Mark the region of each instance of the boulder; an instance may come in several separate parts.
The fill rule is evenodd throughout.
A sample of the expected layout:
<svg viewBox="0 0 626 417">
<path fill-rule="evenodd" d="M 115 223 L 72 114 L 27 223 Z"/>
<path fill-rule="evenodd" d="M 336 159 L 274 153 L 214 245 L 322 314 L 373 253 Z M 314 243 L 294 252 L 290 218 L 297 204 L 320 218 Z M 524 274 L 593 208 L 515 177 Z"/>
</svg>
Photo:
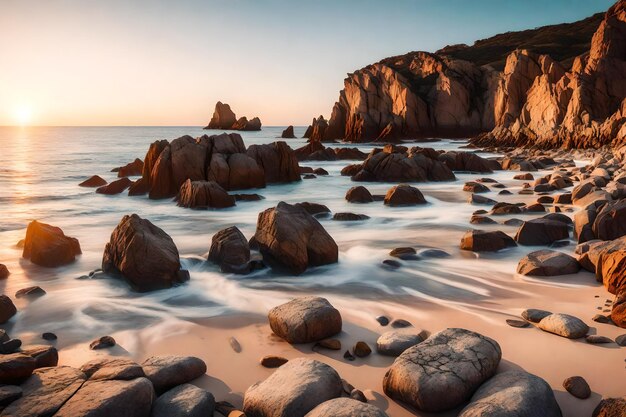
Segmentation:
<svg viewBox="0 0 626 417">
<path fill-rule="evenodd" d="M 0 384 L 19 384 L 30 376 L 36 368 L 36 360 L 29 355 L 22 353 L 13 353 L 9 354 L 4 354 L 0 355 Z"/>
<path fill-rule="evenodd" d="M 576 339 L 585 337 L 590 328 L 581 320 L 576 317 L 567 314 L 559 313 L 553 313 L 542 319 L 538 324 L 539 328 L 547 332 L 571 339 Z"/>
<path fill-rule="evenodd" d="M 281 366 L 267 379 L 254 385 L 247 389 L 244 396 L 243 411 L 248 417 L 303 417 L 320 404 L 332 399 L 340 397 L 343 391 L 341 379 L 335 370 L 331 367 L 318 361 L 304 358 L 296 358 Z"/>
<path fill-rule="evenodd" d="M 594 221 L 593 220 L 592 230 L 595 237 L 601 240 L 613 240 L 625 235 L 626 235 L 626 199 L 623 200 L 608 202 L 600 208 Z"/>
<path fill-rule="evenodd" d="M 292 138 L 296 138 L 295 134 L 294 133 L 294 127 L 291 125 L 282 131 L 281 138 L 291 139 Z"/>
<path fill-rule="evenodd" d="M 207 154 L 215 141 L 222 141 L 231 144 L 232 141 L 240 151 L 246 150 L 241 143 L 241 138 L 234 133 L 232 137 L 225 134 L 209 138 L 205 137 L 197 139 L 187 135 L 178 138 L 171 141 L 169 148 L 170 153 L 171 177 L 171 186 L 175 189 L 179 189 L 187 180 L 196 181 L 202 181 L 206 179 Z"/>
<path fill-rule="evenodd" d="M 427 203 L 422 193 L 416 188 L 406 184 L 400 184 L 389 189 L 386 194 L 384 200 L 384 205 L 395 206 L 410 206 L 423 204 Z"/>
<path fill-rule="evenodd" d="M 517 246 L 514 240 L 504 232 L 500 231 L 469 230 L 464 235 L 461 240 L 460 248 L 463 250 L 468 250 L 476 252 L 493 252 L 508 248 Z"/>
<path fill-rule="evenodd" d="M 97 175 L 92 176 L 86 180 L 80 183 L 79 186 L 84 187 L 99 187 L 103 186 L 107 184 L 107 181 Z"/>
<path fill-rule="evenodd" d="M 496 375 L 480 387 L 472 397 L 469 405 L 462 410 L 458 417 L 498 417 L 505 416 L 528 417 L 561 417 L 562 413 L 549 384 L 541 378 L 527 372 L 514 370 L 500 373 Z"/>
<path fill-rule="evenodd" d="M 342 319 L 339 311 L 332 306 L 326 299 L 318 297 L 299 297 L 291 301 L 273 308 L 268 314 L 269 323 L 271 328 L 274 333 L 288 342 L 294 344 L 316 342 L 333 336 L 341 332 L 342 328 Z"/>
<path fill-rule="evenodd" d="M 403 353 L 407 349 L 420 343 L 424 340 L 421 332 L 417 332 L 410 330 L 394 330 L 383 333 L 377 340 L 376 347 L 378 353 L 385 356 L 392 356 L 396 357 Z"/>
<path fill-rule="evenodd" d="M 55 267 L 65 265 L 74 262 L 76 256 L 82 253 L 78 239 L 66 236 L 60 228 L 36 221 L 29 222 L 29 224 L 27 228 L 22 257 L 38 265 L 46 267 Z"/>
<path fill-rule="evenodd" d="M 374 201 L 372 194 L 370 193 L 368 189 L 362 186 L 357 186 L 349 189 L 346 194 L 345 198 L 348 202 L 353 203 L 369 203 Z"/>
<path fill-rule="evenodd" d="M 622 328 L 626 328 L 626 289 L 622 289 L 618 294 L 614 300 L 611 312 L 611 319 L 614 324 Z"/>
<path fill-rule="evenodd" d="M 113 172 L 117 172 L 120 178 L 124 177 L 133 176 L 141 176 L 143 171 L 143 166 L 144 164 L 142 160 L 137 158 L 132 162 L 127 164 L 127 165 L 114 169 Z"/>
<path fill-rule="evenodd" d="M 591 417 L 624 417 L 624 410 L 626 410 L 626 396 L 619 398 L 607 398 L 600 401 L 600 402 L 594 410 Z"/>
<path fill-rule="evenodd" d="M 300 171 L 297 157 L 292 149 L 283 141 L 279 141 L 270 144 L 258 145 L 251 145 L 247 151 L 247 155 L 255 160 L 260 168 L 264 171 L 266 183 L 282 183 L 300 181 Z"/>
<path fill-rule="evenodd" d="M 5 324 L 9 320 L 17 313 L 17 309 L 12 301 L 8 296 L 4 295 L 0 295 L 0 324 Z"/>
<path fill-rule="evenodd" d="M 38 286 L 32 286 L 28 287 L 22 288 L 17 291 L 16 290 L 15 297 L 18 298 L 28 298 L 32 299 L 40 297 L 46 294 L 45 290 Z"/>
<path fill-rule="evenodd" d="M 215 408 L 215 400 L 212 394 L 205 390 L 190 384 L 184 384 L 173 388 L 158 397 L 154 403 L 152 409 L 151 417 L 204 417 L 213 416 Z"/>
<path fill-rule="evenodd" d="M 530 253 L 519 261 L 517 269 L 517 273 L 524 275 L 541 276 L 551 276 L 573 274 L 577 273 L 580 269 L 580 265 L 576 259 L 562 252 L 551 250 L 538 250 Z"/>
<path fill-rule="evenodd" d="M 169 235 L 146 219 L 142 219 L 136 214 L 124 216 L 111 235 L 110 241 L 106 244 L 103 256 L 102 265 L 103 272 L 119 274 L 137 291 L 148 291 L 158 289 L 167 288 L 190 279 L 187 271 L 181 270 L 181 266 L 178 251 L 173 241 Z"/>
<path fill-rule="evenodd" d="M 548 245 L 556 241 L 563 239 L 567 239 L 569 236 L 569 230 L 567 224 L 558 221 L 542 218 L 525 221 L 519 228 L 515 237 L 515 241 L 519 244 L 524 245 Z"/>
<path fill-rule="evenodd" d="M 128 192 L 128 196 L 138 196 L 148 194 L 150 190 L 150 185 L 148 179 L 142 177 L 137 180 L 130 185 Z"/>
<path fill-rule="evenodd" d="M 120 179 L 112 182 L 106 185 L 100 187 L 96 189 L 96 193 L 101 194 L 109 195 L 113 195 L 120 194 L 132 185 L 134 183 L 126 177 Z"/>
<path fill-rule="evenodd" d="M 308 267 L 336 263 L 338 259 L 338 248 L 335 242 L 318 221 L 303 208 L 280 202 L 277 206 L 259 213 L 255 238 L 263 258 L 270 266 L 280 269 L 285 269 L 296 275 L 303 273 Z"/>
<path fill-rule="evenodd" d="M 190 356 L 154 356 L 147 359 L 141 364 L 146 376 L 152 383 L 157 394 L 162 393 L 176 386 L 190 382 L 204 375 L 207 369 L 205 362 L 199 358 Z"/>
<path fill-rule="evenodd" d="M 181 187 L 178 195 L 176 199 L 179 206 L 183 207 L 196 209 L 219 208 L 226 208 L 234 206 L 236 203 L 234 197 L 230 195 L 217 183 L 213 181 L 192 181 L 188 179 Z"/>
<path fill-rule="evenodd" d="M 330 214 L 330 209 L 326 206 L 322 204 L 311 202 L 301 202 L 293 205 L 299 207 L 303 209 L 308 213 L 313 216 L 323 215 L 326 214 Z"/>
<path fill-rule="evenodd" d="M 539 309 L 534 309 L 530 308 L 532 309 L 527 309 L 522 312 L 521 315 L 524 319 L 530 322 L 534 323 L 538 323 L 544 318 L 552 314 L 550 311 L 543 310 Z"/>
<path fill-rule="evenodd" d="M 57 366 L 59 357 L 58 356 L 58 352 L 56 348 L 52 346 L 46 345 L 34 345 L 30 346 L 25 346 L 21 348 L 21 353 L 25 354 L 31 357 L 35 360 L 35 368 L 52 367 Z"/>
<path fill-rule="evenodd" d="M 148 379 L 143 377 L 130 380 L 112 380 L 90 381 L 85 382 L 80 388 L 56 413 L 54 417 L 108 417 L 113 416 L 136 417 L 149 417 L 151 407 L 155 397 L 152 385 Z"/>
<path fill-rule="evenodd" d="M 212 117 L 209 123 L 205 129 L 215 129 L 226 130 L 231 129 L 237 121 L 235 113 L 233 112 L 228 104 L 218 101 L 215 106 L 215 109 Z"/>
<path fill-rule="evenodd" d="M 6 279 L 10 275 L 10 271 L 8 269 L 4 264 L 0 264 L 0 280 L 2 280 Z"/>
<path fill-rule="evenodd" d="M 482 173 L 489 173 L 493 172 L 489 161 L 474 153 L 468 152 L 449 151 L 439 155 L 439 159 L 443 162 L 453 171 L 460 171 Z"/>
<path fill-rule="evenodd" d="M 464 191 L 475 193 L 483 193 L 491 191 L 488 187 L 483 184 L 477 182 L 471 181 L 470 182 L 466 182 L 464 185 L 463 190 Z"/>
<path fill-rule="evenodd" d="M 358 214 L 347 212 L 343 212 L 339 213 L 335 213 L 332 218 L 333 220 L 340 221 L 357 221 L 366 220 L 370 218 L 369 216 L 362 214 Z"/>
<path fill-rule="evenodd" d="M 408 154 L 391 151 L 390 152 L 383 151 L 370 154 L 366 160 L 361 164 L 352 176 L 352 180 L 357 181 L 410 182 L 441 181 L 455 180 L 455 176 L 447 166 L 438 160 L 430 157 L 420 152 Z"/>
<path fill-rule="evenodd" d="M 228 228 L 221 230 L 213 236 L 211 246 L 209 251 L 208 260 L 219 265 L 222 272 L 233 273 L 249 273 L 250 249 L 249 244 L 246 238 L 236 226 L 233 226 Z"/>
<path fill-rule="evenodd" d="M 91 380 L 128 380 L 146 376 L 143 369 L 139 364 L 131 360 L 123 358 L 103 358 L 99 359 L 95 359 L 84 364 L 79 369 Z"/>
<path fill-rule="evenodd" d="M 22 390 L 19 386 L 13 385 L 4 385 L 0 387 L 0 407 L 4 408 L 6 406 L 14 401 L 18 399 L 22 396 Z"/>
<path fill-rule="evenodd" d="M 234 190 L 254 188 L 262 188 L 266 186 L 264 172 L 254 159 L 244 153 L 234 153 L 230 155 L 219 153 L 213 153 L 209 164 L 207 177 L 209 181 L 215 181 L 222 187 L 227 190 Z"/>
<path fill-rule="evenodd" d="M 76 392 L 83 384 L 85 380 L 85 376 L 80 370 L 65 366 L 58 367 L 49 367 L 35 370 L 31 376 L 21 385 L 23 393 L 21 397 L 7 406 L 0 414 L 3 417 L 40 416 L 53 416 Z"/>
<path fill-rule="evenodd" d="M 614 251 L 608 251 L 600 254 L 596 266 L 596 276 L 598 281 L 602 282 L 609 292 L 613 294 L 618 294 L 621 288 L 622 289 L 626 290 L 626 250 L 618 250 Z"/>
<path fill-rule="evenodd" d="M 563 387 L 571 394 L 577 398 L 584 399 L 589 398 L 591 394 L 591 390 L 587 382 L 583 377 L 579 376 L 573 376 L 565 379 L 563 383 Z"/>
<path fill-rule="evenodd" d="M 385 375 L 383 381 L 384 392 L 393 399 L 407 404 L 419 410 L 429 412 L 438 412 L 453 409 L 468 400 L 481 384 L 494 375 L 501 358 L 501 349 L 497 342 L 487 337 L 465 329 L 450 328 L 433 335 L 425 341 L 406 350 L 397 358 Z"/>
<path fill-rule="evenodd" d="M 350 398 L 337 398 L 325 402 L 317 406 L 313 410 L 306 414 L 306 417 L 387 417 L 387 414 L 375 406 Z"/>
</svg>

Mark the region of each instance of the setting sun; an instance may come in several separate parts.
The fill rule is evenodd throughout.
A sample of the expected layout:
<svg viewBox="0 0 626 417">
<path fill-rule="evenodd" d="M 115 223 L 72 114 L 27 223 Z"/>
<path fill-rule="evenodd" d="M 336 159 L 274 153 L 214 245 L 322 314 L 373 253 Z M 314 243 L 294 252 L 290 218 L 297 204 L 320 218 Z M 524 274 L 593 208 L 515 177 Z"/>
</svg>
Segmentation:
<svg viewBox="0 0 626 417">
<path fill-rule="evenodd" d="M 14 119 L 17 125 L 22 126 L 29 125 L 32 120 L 32 111 L 30 107 L 25 105 L 21 105 L 15 109 L 14 114 Z"/>
</svg>

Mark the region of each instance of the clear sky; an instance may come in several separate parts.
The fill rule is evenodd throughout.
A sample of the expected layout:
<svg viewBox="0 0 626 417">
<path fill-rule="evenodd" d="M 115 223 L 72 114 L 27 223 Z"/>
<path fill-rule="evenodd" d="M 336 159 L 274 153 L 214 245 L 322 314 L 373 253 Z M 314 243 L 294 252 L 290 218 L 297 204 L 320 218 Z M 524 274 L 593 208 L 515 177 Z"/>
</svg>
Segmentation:
<svg viewBox="0 0 626 417">
<path fill-rule="evenodd" d="M 41 125 L 202 125 L 207 123 L 217 100 L 229 103 L 238 116 L 259 116 L 265 125 L 307 125 L 315 114 L 329 115 L 347 73 L 386 57 L 414 50 L 434 51 L 448 44 L 467 43 L 503 32 L 577 20 L 607 9 L 614 1 L 593 0 L 309 0 L 0 0 L 0 125 L 13 125 L 20 121 Z"/>
</svg>

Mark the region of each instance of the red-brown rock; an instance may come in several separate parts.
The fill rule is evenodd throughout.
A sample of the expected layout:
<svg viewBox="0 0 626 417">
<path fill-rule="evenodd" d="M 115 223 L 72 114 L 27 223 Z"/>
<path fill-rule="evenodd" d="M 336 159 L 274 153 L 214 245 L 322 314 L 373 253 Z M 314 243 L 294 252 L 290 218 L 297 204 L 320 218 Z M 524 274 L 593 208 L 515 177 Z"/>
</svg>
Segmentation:
<svg viewBox="0 0 626 417">
<path fill-rule="evenodd" d="M 36 221 L 30 223 L 27 228 L 22 257 L 38 265 L 48 267 L 55 267 L 72 263 L 77 255 L 81 254 L 80 244 L 76 238 L 66 236 L 60 228 Z"/>
</svg>

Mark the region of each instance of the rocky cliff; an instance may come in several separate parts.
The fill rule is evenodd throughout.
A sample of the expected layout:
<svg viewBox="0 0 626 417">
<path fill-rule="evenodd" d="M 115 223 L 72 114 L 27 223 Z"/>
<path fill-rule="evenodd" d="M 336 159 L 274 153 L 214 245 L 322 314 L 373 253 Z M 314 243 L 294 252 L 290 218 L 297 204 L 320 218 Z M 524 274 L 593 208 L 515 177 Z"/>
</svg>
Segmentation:
<svg viewBox="0 0 626 417">
<path fill-rule="evenodd" d="M 481 41 L 470 47 L 461 45 L 447 47 L 435 53 L 415 52 L 385 59 L 348 75 L 328 122 L 322 118 L 315 119 L 309 132 L 310 140 L 328 141 L 341 138 L 352 142 L 390 141 L 431 137 L 477 137 L 474 142 L 483 146 L 500 145 L 554 147 L 596 147 L 615 142 L 623 142 L 625 137 L 626 89 L 626 0 L 621 0 L 606 12 L 578 22 L 500 35 Z"/>
</svg>

